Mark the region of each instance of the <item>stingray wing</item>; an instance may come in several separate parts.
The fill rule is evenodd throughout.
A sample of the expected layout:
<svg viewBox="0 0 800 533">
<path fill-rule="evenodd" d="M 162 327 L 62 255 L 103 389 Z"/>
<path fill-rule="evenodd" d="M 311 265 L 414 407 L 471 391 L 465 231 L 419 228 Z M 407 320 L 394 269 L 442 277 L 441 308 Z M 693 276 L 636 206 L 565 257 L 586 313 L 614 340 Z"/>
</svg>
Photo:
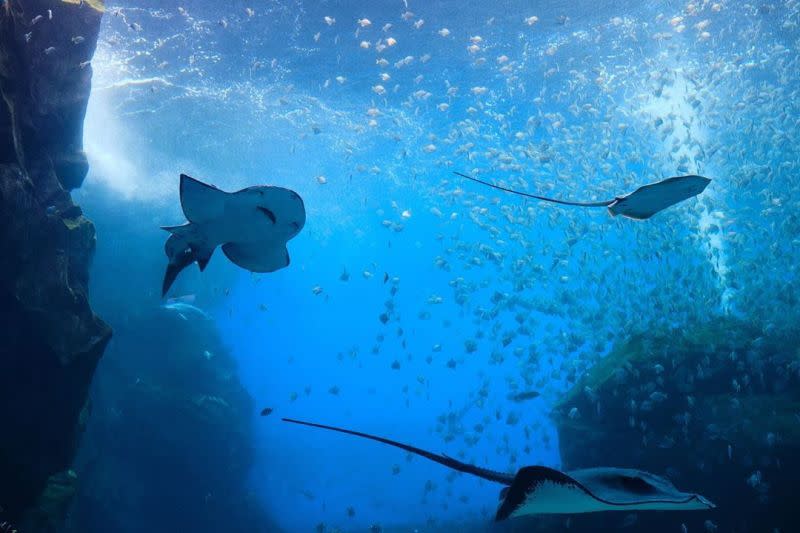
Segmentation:
<svg viewBox="0 0 800 533">
<path fill-rule="evenodd" d="M 193 223 L 202 224 L 217 220 L 224 215 L 226 203 L 230 194 L 210 185 L 206 184 L 187 175 L 181 173 L 180 180 L 180 195 L 181 205 L 186 219 Z"/>
<path fill-rule="evenodd" d="M 659 182 L 643 186 L 628 195 L 616 199 L 608 208 L 610 213 L 614 216 L 619 215 L 638 220 L 644 220 L 649 218 L 664 209 L 695 196 L 703 192 L 711 180 L 701 176 L 689 175 L 668 178 Z"/>
<path fill-rule="evenodd" d="M 714 504 L 698 494 L 684 493 L 676 489 L 671 482 L 653 474 L 636 470 L 606 467 L 578 470 L 567 473 L 541 466 L 524 467 L 517 473 L 498 510 L 496 520 L 535 514 L 568 514 L 625 510 L 696 510 L 713 508 Z"/>
<path fill-rule="evenodd" d="M 266 240 L 261 242 L 237 243 L 227 243 L 222 246 L 222 250 L 228 259 L 235 264 L 251 272 L 268 273 L 284 268 L 290 264 L 290 258 L 286 245 L 279 242 Z"/>
</svg>

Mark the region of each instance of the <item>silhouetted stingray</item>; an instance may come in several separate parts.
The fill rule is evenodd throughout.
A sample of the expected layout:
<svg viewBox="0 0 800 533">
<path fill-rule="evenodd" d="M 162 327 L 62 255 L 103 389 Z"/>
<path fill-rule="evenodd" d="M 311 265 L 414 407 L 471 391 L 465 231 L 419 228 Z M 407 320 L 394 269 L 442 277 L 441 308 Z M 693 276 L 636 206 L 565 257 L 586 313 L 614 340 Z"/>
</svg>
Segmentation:
<svg viewBox="0 0 800 533">
<path fill-rule="evenodd" d="M 292 419 L 282 418 L 287 422 L 335 431 L 376 441 L 405 450 L 460 472 L 505 485 L 500 494 L 501 502 L 496 514 L 496 521 L 536 514 L 568 514 L 607 511 L 692 510 L 712 509 L 716 506 L 701 495 L 679 492 L 670 481 L 650 473 L 631 469 L 607 467 L 593 468 L 564 472 L 542 466 L 530 466 L 521 468 L 515 475 L 498 472 L 468 464 L 444 455 L 435 454 L 418 448 L 381 437 L 346 429 Z"/>
<path fill-rule="evenodd" d="M 453 172 L 457 175 L 475 182 L 506 192 L 540 200 L 559 204 L 583 207 L 607 207 L 612 216 L 621 215 L 628 218 L 639 220 L 645 220 L 664 209 L 685 200 L 698 195 L 703 192 L 711 180 L 702 176 L 694 175 L 671 177 L 658 182 L 642 186 L 631 193 L 611 200 L 596 202 L 574 202 L 544 197 L 515 190 L 490 183 L 458 172 Z"/>
<path fill-rule="evenodd" d="M 229 193 L 203 183 L 182 173 L 180 179 L 180 199 L 184 214 L 189 222 L 180 226 L 162 227 L 171 233 L 165 245 L 165 251 L 169 260 L 162 287 L 162 295 L 167 292 L 179 273 L 194 261 L 203 272 L 215 248 L 220 245 L 228 259 L 239 266 L 253 272 L 272 272 L 288 266 L 290 261 L 286 243 L 300 232 L 305 223 L 306 215 L 303 201 L 297 193 L 285 188 L 270 186 L 256 186 Z"/>
</svg>

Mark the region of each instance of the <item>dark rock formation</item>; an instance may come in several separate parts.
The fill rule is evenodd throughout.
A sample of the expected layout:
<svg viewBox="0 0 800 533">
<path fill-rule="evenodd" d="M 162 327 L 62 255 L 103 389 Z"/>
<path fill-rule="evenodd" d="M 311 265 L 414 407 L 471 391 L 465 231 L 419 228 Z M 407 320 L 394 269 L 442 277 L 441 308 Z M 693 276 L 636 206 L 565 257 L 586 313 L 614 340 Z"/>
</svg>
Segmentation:
<svg viewBox="0 0 800 533">
<path fill-rule="evenodd" d="M 213 322 L 191 307 L 173 310 L 145 308 L 114 328 L 116 335 L 103 360 L 93 387 L 93 412 L 76 468 L 81 483 L 66 527 L 69 532 L 90 533 L 156 531 L 232 532 L 277 532 L 246 488 L 254 455 L 252 425 L 255 406 L 237 378 L 235 363 L 220 342 Z"/>
<path fill-rule="evenodd" d="M 72 462 L 81 428 L 80 421 L 93 371 L 111 335 L 109 327 L 93 314 L 87 298 L 89 265 L 95 244 L 94 228 L 71 199 L 68 190 L 80 185 L 89 167 L 82 151 L 82 124 L 90 90 L 91 68 L 87 63 L 94 51 L 102 11 L 76 0 L 8 0 L 0 6 L 0 230 L 0 456 L 0 503 L 8 520 L 28 523 L 28 532 L 59 521 L 56 515 L 42 519 L 42 509 L 34 508 L 44 495 L 68 497 L 71 492 L 58 489 L 71 477 L 67 469 Z M 64 511 L 65 505 L 52 505 L 47 509 Z"/>
<path fill-rule="evenodd" d="M 589 372 L 556 409 L 562 459 L 566 468 L 606 465 L 635 467 L 669 477 L 681 490 L 699 492 L 718 505 L 717 511 L 682 513 L 641 513 L 634 519 L 621 514 L 572 518 L 573 531 L 617 530 L 626 518 L 631 522 L 628 531 L 675 532 L 684 522 L 690 531 L 713 530 L 713 525 L 726 532 L 775 531 L 800 531 L 800 515 L 789 502 L 796 490 L 800 461 L 800 353 L 797 348 L 799 337 L 769 336 L 748 323 L 731 320 L 720 320 L 688 330 L 640 335 L 616 349 Z"/>
</svg>

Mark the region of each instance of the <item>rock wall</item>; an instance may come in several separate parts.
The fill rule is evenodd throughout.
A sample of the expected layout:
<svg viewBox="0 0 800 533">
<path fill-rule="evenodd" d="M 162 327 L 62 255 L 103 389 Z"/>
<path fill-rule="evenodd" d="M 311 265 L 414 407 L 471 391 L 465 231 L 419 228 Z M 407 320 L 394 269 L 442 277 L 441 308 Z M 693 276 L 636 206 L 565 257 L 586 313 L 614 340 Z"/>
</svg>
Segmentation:
<svg viewBox="0 0 800 533">
<path fill-rule="evenodd" d="M 142 307 L 115 327 L 115 339 L 110 345 L 93 384 L 93 412 L 76 466 L 80 483 L 67 523 L 66 533 L 133 533 L 143 531 L 174 531 L 248 533 L 276 533 L 280 530 L 270 522 L 247 486 L 254 455 L 252 426 L 256 409 L 250 397 L 238 380 L 235 362 L 220 341 L 213 322 L 194 306 L 174 303 L 167 308 Z"/>
<path fill-rule="evenodd" d="M 83 423 L 89 383 L 111 334 L 110 328 L 93 313 L 88 301 L 88 271 L 95 245 L 94 226 L 71 200 L 69 191 L 81 184 L 89 167 L 82 149 L 82 126 L 91 86 L 91 64 L 102 16 L 102 4 L 67 0 L 6 0 L 0 7 L 0 231 L 0 461 L 0 505 L 4 510 L 4 519 L 27 525 L 26 531 L 46 530 L 57 523 L 71 493 L 67 488 L 74 476 L 68 469 L 73 459 Z"/>
</svg>

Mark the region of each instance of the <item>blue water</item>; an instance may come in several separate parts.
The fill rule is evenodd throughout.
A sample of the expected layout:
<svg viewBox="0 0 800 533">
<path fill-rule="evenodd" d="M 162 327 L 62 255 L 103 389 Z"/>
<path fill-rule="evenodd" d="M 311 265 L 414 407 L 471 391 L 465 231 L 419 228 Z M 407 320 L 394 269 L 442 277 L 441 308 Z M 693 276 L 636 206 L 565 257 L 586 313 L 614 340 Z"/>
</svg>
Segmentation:
<svg viewBox="0 0 800 533">
<path fill-rule="evenodd" d="M 86 147 L 92 166 L 86 184 L 74 195 L 99 230 L 92 279 L 92 305 L 113 326 L 159 310 L 165 234 L 158 226 L 182 223 L 177 187 L 182 172 L 230 191 L 261 183 L 291 188 L 304 197 L 307 225 L 289 245 L 291 267 L 259 276 L 236 268 L 218 251 L 205 272 L 186 269 L 171 294 L 194 296 L 239 367 L 236 375 L 253 399 L 255 461 L 249 476 L 250 490 L 286 531 L 309 531 L 320 523 L 344 529 L 454 521 L 477 525 L 493 519 L 499 487 L 370 442 L 281 423 L 282 415 L 372 432 L 501 471 L 535 463 L 560 467 L 558 436 L 547 414 L 560 396 L 596 359 L 634 332 L 734 315 L 755 317 L 780 329 L 791 322 L 784 311 L 759 305 L 781 291 L 764 280 L 792 280 L 799 247 L 791 238 L 776 240 L 781 256 L 758 238 L 794 233 L 778 206 L 792 199 L 797 162 L 787 141 L 798 133 L 788 95 L 797 91 L 797 5 L 790 2 L 766 13 L 734 3 L 701 3 L 696 12 L 677 2 L 413 2 L 214 2 L 198 0 L 181 4 L 141 1 L 112 2 L 106 8 L 86 126 Z M 453 176 L 452 170 L 476 173 L 542 194 L 586 201 L 607 199 L 663 177 L 697 172 L 715 179 L 705 194 L 643 222 L 609 217 L 605 210 L 564 209 L 498 194 Z M 522 403 L 508 402 L 509 392 L 539 389 L 542 397 Z M 503 335 L 518 331 L 521 319 L 528 331 L 503 344 Z M 397 43 L 378 53 L 375 44 L 390 37 Z M 388 300 L 394 306 L 387 324 L 380 322 Z M 275 409 L 269 417 L 258 416 L 262 406 Z M 360 29 L 357 20 L 367 17 L 372 26 Z"/>
</svg>

